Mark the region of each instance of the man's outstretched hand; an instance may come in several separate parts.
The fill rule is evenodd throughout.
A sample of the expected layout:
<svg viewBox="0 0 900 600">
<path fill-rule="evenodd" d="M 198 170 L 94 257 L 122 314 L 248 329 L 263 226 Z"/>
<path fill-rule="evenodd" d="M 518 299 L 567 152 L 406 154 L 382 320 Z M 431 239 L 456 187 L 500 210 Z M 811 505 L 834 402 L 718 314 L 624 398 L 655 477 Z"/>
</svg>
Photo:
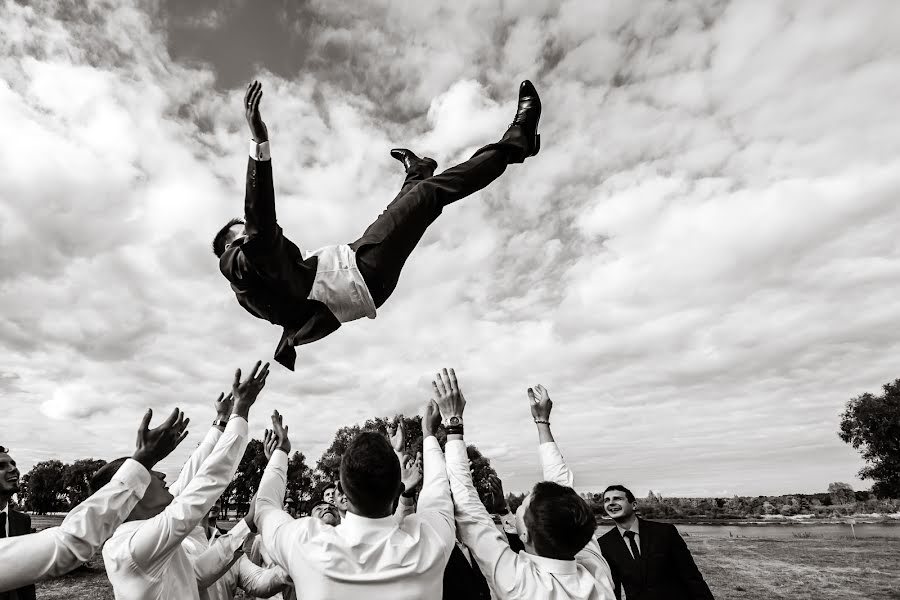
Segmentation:
<svg viewBox="0 0 900 600">
<path fill-rule="evenodd" d="M 289 455 L 291 448 L 291 443 L 288 436 L 289 432 L 288 426 L 283 425 L 283 418 L 277 410 L 275 410 L 272 415 L 273 433 L 277 441 L 274 449 L 280 449 Z"/>
<path fill-rule="evenodd" d="M 529 397 L 532 416 L 535 421 L 545 421 L 549 423 L 550 415 L 553 404 L 548 391 L 544 386 L 539 384 L 532 388 L 528 388 L 527 392 Z"/>
<path fill-rule="evenodd" d="M 399 455 L 405 451 L 406 443 L 406 434 L 405 427 L 403 423 L 403 416 L 398 417 L 396 422 L 393 426 L 393 431 L 389 431 L 389 438 L 394 452 Z"/>
<path fill-rule="evenodd" d="M 446 425 L 453 425 L 452 419 L 455 417 L 461 418 L 463 414 L 466 402 L 465 398 L 459 388 L 456 376 L 454 370 L 445 368 L 441 372 L 437 374 L 436 379 L 432 381 L 434 398 L 439 407 Z"/>
<path fill-rule="evenodd" d="M 255 80 L 249 85 L 244 98 L 244 106 L 245 116 L 253 138 L 256 143 L 262 143 L 268 140 L 267 128 L 260 115 L 259 106 L 262 95 L 262 84 Z"/>
<path fill-rule="evenodd" d="M 143 417 L 137 433 L 136 449 L 132 458 L 141 464 L 149 471 L 160 461 L 170 454 L 185 438 L 188 433 L 186 429 L 190 419 L 184 419 L 184 413 L 176 408 L 164 422 L 154 429 L 149 429 L 149 425 L 153 412 L 149 408 Z"/>
<path fill-rule="evenodd" d="M 241 369 L 236 370 L 232 387 L 232 393 L 234 400 L 234 413 L 246 419 L 247 419 L 250 407 L 254 404 L 259 393 L 265 385 L 266 379 L 269 372 L 269 362 L 265 363 L 260 371 L 261 361 L 257 361 L 247 380 L 241 381 Z"/>
</svg>

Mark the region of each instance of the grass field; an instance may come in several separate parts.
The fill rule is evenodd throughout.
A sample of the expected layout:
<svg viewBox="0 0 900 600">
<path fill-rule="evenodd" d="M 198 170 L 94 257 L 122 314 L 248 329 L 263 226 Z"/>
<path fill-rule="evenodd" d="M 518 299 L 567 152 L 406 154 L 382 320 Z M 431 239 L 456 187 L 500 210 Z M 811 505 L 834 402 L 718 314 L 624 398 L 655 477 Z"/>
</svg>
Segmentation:
<svg viewBox="0 0 900 600">
<path fill-rule="evenodd" d="M 690 536 L 686 541 L 717 600 L 750 600 L 780 598 L 795 600 L 844 599 L 875 600 L 900 600 L 900 538 L 839 539 L 819 538 L 813 536 L 782 539 L 702 537 Z M 61 578 L 38 584 L 38 598 L 45 600 L 114 600 L 104 572 L 101 557 L 95 556 L 87 567 Z M 42 520 L 35 518 L 34 525 L 39 528 L 54 524 L 60 519 Z"/>
</svg>

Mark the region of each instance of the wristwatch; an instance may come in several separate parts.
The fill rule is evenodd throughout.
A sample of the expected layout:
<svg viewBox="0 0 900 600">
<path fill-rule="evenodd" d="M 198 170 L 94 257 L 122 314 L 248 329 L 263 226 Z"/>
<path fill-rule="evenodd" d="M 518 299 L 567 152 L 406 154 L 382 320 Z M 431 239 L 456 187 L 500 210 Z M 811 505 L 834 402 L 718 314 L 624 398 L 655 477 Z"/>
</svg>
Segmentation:
<svg viewBox="0 0 900 600">
<path fill-rule="evenodd" d="M 222 427 L 226 427 L 229 420 L 225 419 L 217 419 L 213 421 L 212 425 L 216 427 L 220 426 Z"/>
<path fill-rule="evenodd" d="M 448 420 L 447 425 L 451 427 L 463 426 L 463 418 L 460 416 L 451 416 Z"/>
</svg>

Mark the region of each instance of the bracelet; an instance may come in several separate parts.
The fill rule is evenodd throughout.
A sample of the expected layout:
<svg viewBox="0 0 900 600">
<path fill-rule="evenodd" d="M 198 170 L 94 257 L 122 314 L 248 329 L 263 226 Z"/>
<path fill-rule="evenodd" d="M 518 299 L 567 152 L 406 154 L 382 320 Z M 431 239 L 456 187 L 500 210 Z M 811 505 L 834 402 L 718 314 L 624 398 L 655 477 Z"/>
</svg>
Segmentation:
<svg viewBox="0 0 900 600">
<path fill-rule="evenodd" d="M 411 490 L 406 490 L 404 484 L 404 490 L 401 494 L 401 496 L 410 499 L 415 497 L 416 492 L 415 488 L 409 489 Z"/>
<path fill-rule="evenodd" d="M 450 426 L 446 426 L 445 429 L 447 435 L 453 435 L 457 434 L 462 436 L 464 432 L 464 425 L 452 425 Z"/>
<path fill-rule="evenodd" d="M 549 420 L 544 420 L 534 419 L 534 422 L 537 424 L 545 424 L 549 425 L 550 424 Z"/>
<path fill-rule="evenodd" d="M 227 426 L 228 420 L 226 419 L 217 419 L 213 421 L 212 425 L 216 427 L 220 426 L 224 427 Z"/>
</svg>

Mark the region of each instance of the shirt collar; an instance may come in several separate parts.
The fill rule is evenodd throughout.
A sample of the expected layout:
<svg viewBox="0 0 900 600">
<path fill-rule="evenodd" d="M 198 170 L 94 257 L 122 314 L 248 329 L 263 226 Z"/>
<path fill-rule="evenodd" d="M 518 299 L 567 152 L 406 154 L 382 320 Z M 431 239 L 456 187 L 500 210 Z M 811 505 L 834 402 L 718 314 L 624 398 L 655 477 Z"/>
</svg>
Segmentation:
<svg viewBox="0 0 900 600">
<path fill-rule="evenodd" d="M 393 515 L 381 518 L 368 518 L 352 513 L 348 511 L 341 521 L 336 527 L 352 535 L 363 535 L 368 532 L 373 532 L 389 530 L 398 527 L 397 522 Z"/>
<path fill-rule="evenodd" d="M 640 534 L 639 528 L 640 519 L 636 518 L 630 530 L 634 532 L 638 537 Z M 626 529 L 617 524 L 617 528 L 620 534 L 624 538 L 625 536 L 625 532 L 629 531 L 629 529 Z"/>
<path fill-rule="evenodd" d="M 526 555 L 528 559 L 536 565 L 543 571 L 558 574 L 576 574 L 578 565 L 575 560 L 562 560 L 539 556 L 525 552 L 521 552 L 519 556 Z"/>
</svg>

